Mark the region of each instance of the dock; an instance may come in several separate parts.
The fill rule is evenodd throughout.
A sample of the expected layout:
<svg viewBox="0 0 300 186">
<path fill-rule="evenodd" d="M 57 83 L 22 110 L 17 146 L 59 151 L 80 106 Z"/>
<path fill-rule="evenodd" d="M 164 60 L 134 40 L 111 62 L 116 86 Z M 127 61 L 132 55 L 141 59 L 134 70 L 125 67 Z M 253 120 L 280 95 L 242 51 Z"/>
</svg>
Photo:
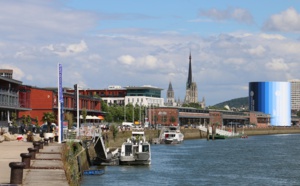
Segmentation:
<svg viewBox="0 0 300 186">
<path fill-rule="evenodd" d="M 39 150 L 39 153 L 36 153 L 36 159 L 31 161 L 29 169 L 23 169 L 23 186 L 33 186 L 37 185 L 50 186 L 68 186 L 69 184 L 66 177 L 61 158 L 61 149 L 62 145 L 55 142 L 45 146 Z M 10 185 L 11 169 L 9 166 L 9 162 L 22 162 L 21 153 L 28 153 L 28 148 L 33 148 L 33 142 L 15 141 L 5 141 L 0 144 L 1 151 L 0 156 L 0 185 Z"/>
</svg>

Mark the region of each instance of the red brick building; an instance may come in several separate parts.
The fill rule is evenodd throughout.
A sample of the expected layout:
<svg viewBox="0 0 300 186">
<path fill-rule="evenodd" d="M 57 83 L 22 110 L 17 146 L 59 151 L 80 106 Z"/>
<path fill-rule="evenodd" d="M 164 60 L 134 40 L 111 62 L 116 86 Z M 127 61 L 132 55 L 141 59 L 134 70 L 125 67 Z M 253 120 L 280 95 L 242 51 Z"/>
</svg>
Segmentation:
<svg viewBox="0 0 300 186">
<path fill-rule="evenodd" d="M 179 126 L 188 125 L 204 125 L 208 124 L 227 125 L 227 126 L 232 125 L 248 125 L 250 124 L 255 125 L 258 127 L 267 127 L 270 122 L 270 115 L 259 112 L 237 112 L 221 110 L 209 110 L 199 109 L 184 107 L 157 107 L 148 109 L 148 115 L 150 124 L 159 124 L 168 126 L 169 125 L 181 125 Z"/>
<path fill-rule="evenodd" d="M 18 117 L 22 117 L 24 115 L 28 115 L 34 118 L 38 117 L 39 124 L 42 124 L 42 117 L 45 112 L 53 112 L 57 118 L 58 110 L 58 103 L 57 88 L 50 89 L 33 87 L 31 86 L 20 86 L 20 98 L 22 98 L 22 102 L 28 102 L 30 106 L 31 110 L 25 111 L 21 111 L 18 113 Z M 79 113 L 82 109 L 86 109 L 88 115 L 96 116 L 105 115 L 101 111 L 101 105 L 100 98 L 87 95 L 79 95 Z M 76 117 L 77 112 L 75 104 L 75 98 L 73 93 L 68 93 L 64 89 L 63 97 L 64 101 L 63 106 L 64 113 L 68 112 L 73 113 L 73 116 Z"/>
</svg>

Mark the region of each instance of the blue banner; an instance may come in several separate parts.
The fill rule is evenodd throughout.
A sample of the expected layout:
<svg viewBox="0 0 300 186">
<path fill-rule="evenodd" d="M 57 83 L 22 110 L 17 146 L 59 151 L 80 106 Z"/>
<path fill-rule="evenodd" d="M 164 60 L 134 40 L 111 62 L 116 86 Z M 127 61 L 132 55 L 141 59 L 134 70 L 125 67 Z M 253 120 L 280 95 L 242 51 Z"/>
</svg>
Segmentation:
<svg viewBox="0 0 300 186">
<path fill-rule="evenodd" d="M 62 82 L 62 66 L 63 65 L 59 64 L 59 94 L 60 92 L 59 97 L 59 102 L 62 103 L 63 103 L 63 97 Z"/>
</svg>

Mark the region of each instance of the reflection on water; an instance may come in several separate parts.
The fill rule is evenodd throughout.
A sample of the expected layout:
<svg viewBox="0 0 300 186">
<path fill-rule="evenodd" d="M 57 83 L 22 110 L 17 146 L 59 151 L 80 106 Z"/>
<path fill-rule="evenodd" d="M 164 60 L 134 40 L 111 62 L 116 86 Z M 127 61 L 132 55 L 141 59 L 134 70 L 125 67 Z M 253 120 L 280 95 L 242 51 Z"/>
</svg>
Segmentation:
<svg viewBox="0 0 300 186">
<path fill-rule="evenodd" d="M 109 166 L 105 167 L 105 174 L 100 176 L 85 176 L 81 185 L 85 186 L 92 185 L 121 185 L 125 186 L 142 185 L 236 185 L 300 185 L 300 161 L 299 157 L 300 151 L 300 134 L 294 134 L 290 135 L 251 136 L 246 139 L 233 139 L 209 141 L 203 140 L 185 140 L 183 144 L 175 145 L 151 145 L 152 155 L 152 164 L 149 166 Z"/>
</svg>

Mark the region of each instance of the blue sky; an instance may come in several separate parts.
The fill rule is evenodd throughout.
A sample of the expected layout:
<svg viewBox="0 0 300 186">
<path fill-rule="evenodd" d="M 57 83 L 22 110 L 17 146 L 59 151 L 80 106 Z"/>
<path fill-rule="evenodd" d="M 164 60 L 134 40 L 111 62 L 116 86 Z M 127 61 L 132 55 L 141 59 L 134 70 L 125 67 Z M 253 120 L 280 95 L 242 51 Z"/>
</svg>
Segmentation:
<svg viewBox="0 0 300 186">
<path fill-rule="evenodd" d="M 255 2 L 248 0 L 213 1 L 191 0 L 154 0 L 150 1 L 130 0 L 112 0 L 108 1 L 90 0 L 26 0 L 18 1 L 0 1 L 0 68 L 9 68 L 14 70 L 14 78 L 21 81 L 25 84 L 41 87 L 57 86 L 57 64 L 61 63 L 63 67 L 63 85 L 67 88 L 79 83 L 83 88 L 95 89 L 104 89 L 110 85 L 133 86 L 151 85 L 164 89 L 161 96 L 166 97 L 166 90 L 171 80 L 175 94 L 175 98 L 183 100 L 185 95 L 185 84 L 187 79 L 188 59 L 190 51 L 192 55 L 193 75 L 193 81 L 197 82 L 199 101 L 204 97 L 207 105 L 213 105 L 220 102 L 240 97 L 248 96 L 248 83 L 254 81 L 287 81 L 293 79 L 300 79 L 298 72 L 300 68 L 300 0 L 273 1 L 269 0 Z"/>
</svg>

